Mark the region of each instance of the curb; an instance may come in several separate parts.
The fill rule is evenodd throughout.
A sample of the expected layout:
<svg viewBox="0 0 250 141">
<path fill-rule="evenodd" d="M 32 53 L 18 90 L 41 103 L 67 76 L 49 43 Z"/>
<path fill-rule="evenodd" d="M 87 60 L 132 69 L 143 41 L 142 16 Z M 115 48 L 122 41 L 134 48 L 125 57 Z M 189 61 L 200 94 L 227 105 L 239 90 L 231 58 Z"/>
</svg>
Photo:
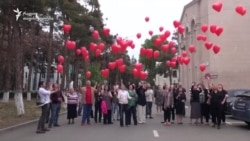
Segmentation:
<svg viewBox="0 0 250 141">
<path fill-rule="evenodd" d="M 0 129 L 0 134 L 7 133 L 5 132 L 11 131 L 24 127 L 31 125 L 38 122 L 39 119 L 34 119 L 36 120 L 32 120 L 24 123 L 19 124 L 4 128 Z M 60 116 L 64 115 L 68 112 L 64 112 L 60 114 Z"/>
</svg>

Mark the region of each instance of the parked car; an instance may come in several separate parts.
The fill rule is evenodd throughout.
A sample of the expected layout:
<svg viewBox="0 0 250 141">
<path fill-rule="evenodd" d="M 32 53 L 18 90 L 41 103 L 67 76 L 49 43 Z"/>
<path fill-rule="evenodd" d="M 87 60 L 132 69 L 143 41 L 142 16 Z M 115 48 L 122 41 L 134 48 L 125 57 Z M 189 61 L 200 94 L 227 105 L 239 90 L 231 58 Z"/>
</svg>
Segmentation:
<svg viewBox="0 0 250 141">
<path fill-rule="evenodd" d="M 245 121 L 248 125 L 250 128 L 250 91 L 248 91 L 242 94 L 238 95 L 237 94 L 237 98 L 233 104 L 232 113 L 233 117 L 240 120 Z"/>
<path fill-rule="evenodd" d="M 231 115 L 232 107 L 233 104 L 236 99 L 236 96 L 242 94 L 247 91 L 250 91 L 250 90 L 246 89 L 230 89 L 232 90 L 227 90 L 228 94 L 229 97 L 227 98 L 226 103 L 226 108 L 225 110 L 226 114 Z"/>
</svg>

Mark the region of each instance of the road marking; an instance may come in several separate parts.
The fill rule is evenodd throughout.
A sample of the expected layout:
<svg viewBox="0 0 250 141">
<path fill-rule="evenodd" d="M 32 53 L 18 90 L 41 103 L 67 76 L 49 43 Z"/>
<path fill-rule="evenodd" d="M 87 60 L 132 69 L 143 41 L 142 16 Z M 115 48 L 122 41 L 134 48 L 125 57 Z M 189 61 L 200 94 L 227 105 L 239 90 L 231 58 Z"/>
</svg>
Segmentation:
<svg viewBox="0 0 250 141">
<path fill-rule="evenodd" d="M 236 124 L 243 124 L 245 122 L 237 121 L 233 121 L 231 122 L 227 122 L 225 123 L 229 125 Z"/>
<path fill-rule="evenodd" d="M 157 137 L 158 139 L 159 135 L 157 130 L 153 130 L 153 134 L 156 139 Z"/>
</svg>

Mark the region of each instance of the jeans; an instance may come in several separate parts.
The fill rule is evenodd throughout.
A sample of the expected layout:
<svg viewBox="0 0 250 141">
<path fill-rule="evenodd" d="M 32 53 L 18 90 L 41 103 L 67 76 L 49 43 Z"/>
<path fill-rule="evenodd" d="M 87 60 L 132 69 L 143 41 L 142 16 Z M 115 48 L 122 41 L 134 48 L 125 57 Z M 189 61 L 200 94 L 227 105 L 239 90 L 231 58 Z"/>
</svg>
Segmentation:
<svg viewBox="0 0 250 141">
<path fill-rule="evenodd" d="M 95 103 L 95 108 L 94 119 L 97 124 L 97 121 L 101 122 L 102 118 L 102 114 L 101 105 L 101 101 L 99 101 Z"/>
<path fill-rule="evenodd" d="M 125 104 L 119 104 L 120 118 L 120 126 L 123 127 L 124 125 L 124 113 L 125 115 L 125 124 L 126 126 L 129 125 L 128 115 L 127 110 L 128 112 L 127 106 L 129 105 Z"/>
<path fill-rule="evenodd" d="M 120 118 L 119 105 L 118 103 L 112 103 L 112 114 L 113 120 L 118 120 Z"/>
<path fill-rule="evenodd" d="M 58 119 L 61 107 L 61 104 L 59 103 L 52 103 L 51 106 L 51 115 L 49 123 L 49 126 L 54 125 L 58 125 Z"/>
<path fill-rule="evenodd" d="M 86 124 L 85 123 L 87 119 L 87 123 L 90 123 L 90 118 L 92 106 L 92 104 L 84 104 L 83 110 L 82 123 L 82 124 Z"/>
<path fill-rule="evenodd" d="M 147 102 L 146 105 L 146 118 L 147 116 L 152 117 L 152 102 Z"/>
<path fill-rule="evenodd" d="M 42 110 L 40 118 L 38 122 L 37 130 L 41 130 L 45 129 L 45 124 L 48 112 L 49 107 L 48 106 L 50 105 L 46 104 L 42 106 L 41 109 Z"/>
<path fill-rule="evenodd" d="M 134 125 L 137 125 L 137 120 L 136 109 L 136 105 L 134 106 L 129 107 L 128 112 L 128 122 L 130 126 L 131 124 L 131 117 L 133 119 Z"/>
</svg>

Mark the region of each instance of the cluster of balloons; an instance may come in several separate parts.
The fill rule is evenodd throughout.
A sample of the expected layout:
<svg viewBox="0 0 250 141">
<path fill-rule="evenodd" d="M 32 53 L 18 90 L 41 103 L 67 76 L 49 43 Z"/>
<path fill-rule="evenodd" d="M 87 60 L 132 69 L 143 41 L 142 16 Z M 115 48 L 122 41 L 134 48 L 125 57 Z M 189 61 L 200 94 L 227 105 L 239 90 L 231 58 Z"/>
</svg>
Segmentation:
<svg viewBox="0 0 250 141">
<path fill-rule="evenodd" d="M 175 68 L 178 62 L 181 65 L 189 65 L 190 61 L 189 53 L 190 54 L 196 53 L 196 45 L 190 44 L 187 51 L 183 51 L 178 55 L 176 56 L 177 49 L 174 41 L 170 41 L 166 42 L 169 37 L 170 37 L 171 33 L 168 29 L 164 31 L 164 26 L 159 26 L 160 35 L 155 38 L 153 42 L 155 48 L 151 48 L 141 47 L 140 51 L 140 55 L 145 57 L 148 59 L 158 59 L 161 54 L 172 53 L 174 57 L 169 60 L 166 60 L 166 64 L 168 67 Z M 223 27 L 214 24 L 208 25 L 203 23 L 200 28 L 201 32 L 196 38 L 198 42 L 203 42 L 206 50 L 211 50 L 216 54 L 220 53 L 221 48 L 220 46 L 207 40 L 206 32 L 209 32 L 219 37 L 224 31 Z M 89 49 L 85 48 L 87 47 L 76 48 L 76 41 L 66 40 L 65 45 L 68 50 L 74 50 L 77 55 L 82 55 L 84 61 L 89 61 L 89 52 L 95 55 L 95 57 L 100 57 L 105 50 L 106 46 L 103 42 L 96 43 L 92 42 L 89 45 Z M 111 71 L 118 71 L 121 73 L 127 72 L 127 68 L 122 58 L 117 59 L 108 63 L 108 68 L 102 69 L 100 72 L 103 78 L 108 78 Z M 133 40 L 125 39 L 121 37 L 117 37 L 116 42 L 110 46 L 111 53 L 116 54 L 124 53 L 128 47 L 134 49 L 135 47 Z M 133 68 L 131 73 L 136 77 L 142 80 L 144 80 L 148 77 L 148 73 L 144 71 L 142 63 L 136 63 Z M 176 30 L 179 34 L 184 34 L 185 30 L 185 26 L 181 25 L 180 21 L 174 20 L 173 25 Z M 235 8 L 235 12 L 242 16 L 244 16 L 247 12 L 244 6 L 238 4 Z M 64 57 L 59 54 L 58 59 L 57 71 L 62 74 L 63 68 Z M 212 4 L 212 8 L 217 12 L 221 12 L 224 4 L 220 1 Z M 100 39 L 100 34 L 98 30 L 93 30 L 92 35 L 93 39 L 98 40 Z M 65 23 L 63 26 L 64 33 L 68 34 L 71 30 L 71 25 Z M 102 34 L 107 37 L 110 35 L 110 28 L 103 28 Z M 203 63 L 199 67 L 200 71 L 203 72 L 206 70 L 207 65 Z M 86 78 L 91 78 L 91 72 L 86 70 Z M 139 39 L 142 37 L 142 33 L 137 33 L 135 38 Z M 148 34 L 153 37 L 154 31 L 153 30 L 149 30 Z M 150 18 L 145 16 L 145 22 L 149 23 Z"/>
</svg>

